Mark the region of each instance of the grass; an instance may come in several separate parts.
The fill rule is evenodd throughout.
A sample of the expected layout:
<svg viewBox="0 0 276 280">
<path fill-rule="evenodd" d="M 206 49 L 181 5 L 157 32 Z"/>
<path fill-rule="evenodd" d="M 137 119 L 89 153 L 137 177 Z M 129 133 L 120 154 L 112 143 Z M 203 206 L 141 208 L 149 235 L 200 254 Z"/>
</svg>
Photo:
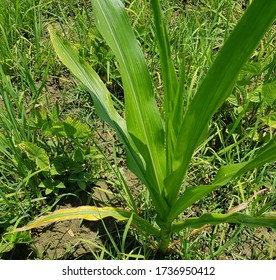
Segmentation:
<svg viewBox="0 0 276 280">
<path fill-rule="evenodd" d="M 0 34 L 4 39 L 0 44 L 1 93 L 0 106 L 0 161 L 1 165 L 0 182 L 0 228 L 2 233 L 9 232 L 11 228 L 21 226 L 61 204 L 65 196 L 85 192 L 87 198 L 81 203 L 86 204 L 95 190 L 92 185 L 103 179 L 109 188 L 100 194 L 113 192 L 113 197 L 103 202 L 107 205 L 124 206 L 131 203 L 131 197 L 124 185 L 136 182 L 134 176 L 126 176 L 125 156 L 112 132 L 105 129 L 96 117 L 92 102 L 86 92 L 72 80 L 71 74 L 59 63 L 51 48 L 46 28 L 49 24 L 55 24 L 71 41 L 76 43 L 80 53 L 97 71 L 117 98 L 123 102 L 121 81 L 113 55 L 97 31 L 91 18 L 91 4 L 85 0 L 63 2 L 58 0 L 22 1 L 4 1 L 0 11 Z M 208 140 L 194 158 L 188 172 L 187 185 L 209 184 L 220 165 L 235 163 L 247 158 L 275 132 L 275 127 L 267 125 L 263 119 L 267 115 L 275 113 L 272 102 L 265 102 L 259 87 L 263 83 L 275 83 L 275 26 L 268 32 L 252 58 L 252 63 L 243 70 L 230 98 L 212 120 Z M 199 81 L 213 61 L 219 49 L 242 14 L 244 1 L 207 1 L 187 1 L 186 6 L 180 1 L 164 1 L 165 13 L 171 36 L 172 55 L 179 71 L 185 62 L 185 85 L 187 92 L 186 107 L 199 85 Z M 193 234 L 189 231 L 174 236 L 175 245 L 171 249 L 171 254 L 164 257 L 170 259 L 275 259 L 275 232 L 260 229 L 252 230 L 241 226 L 221 225 L 208 228 Z M 23 142 L 31 142 L 46 150 L 50 160 L 61 154 L 73 154 L 78 148 L 85 149 L 84 144 L 68 137 L 55 143 L 49 143 L 49 135 L 44 136 L 37 121 L 41 117 L 45 122 L 56 118 L 63 122 L 69 116 L 90 125 L 92 136 L 87 143 L 93 147 L 93 153 L 83 162 L 86 172 L 91 176 L 85 187 L 74 183 L 68 188 L 55 189 L 47 195 L 44 188 L 37 187 L 46 177 L 34 162 L 17 145 Z M 233 207 L 247 201 L 261 188 L 267 190 L 256 196 L 245 211 L 256 213 L 275 210 L 275 164 L 269 164 L 247 175 L 241 180 L 236 180 L 221 190 L 213 193 L 186 211 L 185 216 L 219 210 L 226 212 Z M 104 230 L 98 233 L 97 240 L 81 240 L 82 244 L 96 244 L 98 250 L 92 249 L 90 257 L 94 259 L 149 259 L 160 258 L 149 240 L 123 224 L 113 227 L 104 223 Z M 146 1 L 136 0 L 126 2 L 138 39 L 142 47 L 157 90 L 161 86 L 158 61 L 152 23 L 149 19 L 149 5 Z M 18 246 L 28 243 L 30 258 L 47 258 L 47 254 L 35 251 L 35 237 L 29 233 L 19 233 L 12 236 L 1 234 L 0 258 L 21 258 L 14 253 Z M 148 192 L 140 185 L 135 185 L 131 192 L 135 197 L 140 214 L 150 219 L 154 218 Z M 74 249 L 73 245 L 62 255 L 55 254 L 53 258 L 72 258 Z M 68 186 L 68 179 L 64 177 L 60 180 Z M 62 145 L 66 148 L 61 152 L 57 147 Z M 54 106 L 58 100 L 59 108 Z M 234 195 L 229 197 L 230 190 Z"/>
</svg>

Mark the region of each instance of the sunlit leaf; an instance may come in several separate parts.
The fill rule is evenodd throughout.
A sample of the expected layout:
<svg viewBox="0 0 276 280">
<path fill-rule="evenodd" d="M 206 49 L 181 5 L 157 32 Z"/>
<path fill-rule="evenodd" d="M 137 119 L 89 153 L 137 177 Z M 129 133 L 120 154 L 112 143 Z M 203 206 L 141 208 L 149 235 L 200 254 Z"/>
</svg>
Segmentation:
<svg viewBox="0 0 276 280">
<path fill-rule="evenodd" d="M 56 52 L 61 60 L 70 70 L 83 84 L 90 92 L 94 102 L 98 115 L 113 128 L 116 130 L 119 140 L 124 144 L 127 151 L 127 162 L 128 166 L 139 178 L 143 183 L 149 187 L 152 195 L 153 201 L 158 212 L 162 214 L 167 206 L 164 200 L 161 196 L 158 189 L 154 183 L 158 179 L 156 179 L 149 153 L 148 148 L 145 146 L 143 150 L 145 153 L 141 155 L 133 141 L 134 136 L 131 137 L 127 129 L 125 121 L 115 110 L 110 94 L 101 80 L 94 70 L 85 62 L 81 60 L 77 50 L 58 34 L 53 28 L 49 28 L 52 42 Z M 150 120 L 148 120 L 148 125 L 152 125 Z M 134 141 L 138 144 L 138 138 Z M 145 158 L 149 160 L 146 164 Z M 143 145 L 141 142 L 140 149 Z M 158 153 L 155 157 L 159 157 Z"/>
</svg>

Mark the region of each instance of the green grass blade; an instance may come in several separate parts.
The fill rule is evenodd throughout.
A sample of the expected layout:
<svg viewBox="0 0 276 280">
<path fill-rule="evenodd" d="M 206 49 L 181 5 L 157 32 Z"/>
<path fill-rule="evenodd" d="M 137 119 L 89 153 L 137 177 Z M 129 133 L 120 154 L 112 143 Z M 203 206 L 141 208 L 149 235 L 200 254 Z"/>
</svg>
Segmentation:
<svg viewBox="0 0 276 280">
<path fill-rule="evenodd" d="M 241 224 L 250 227 L 266 227 L 276 229 L 276 215 L 269 215 L 265 216 L 255 217 L 240 213 L 228 214 L 217 214 L 205 214 L 200 217 L 195 217 L 184 220 L 186 221 L 173 224 L 172 229 L 173 232 L 178 232 L 186 228 L 199 228 L 205 225 L 217 225 L 221 223 L 230 223 Z"/>
<path fill-rule="evenodd" d="M 257 46 L 260 40 L 266 31 L 271 25 L 276 16 L 276 1 L 272 0 L 268 1 L 259 0 L 255 0 L 249 7 L 224 45 L 202 83 L 199 89 L 191 103 L 185 115 L 179 134 L 176 145 L 174 159 L 173 172 L 166 180 L 166 188 L 170 189 L 168 199 L 169 203 L 172 204 L 175 202 L 183 178 L 187 170 L 190 160 L 199 141 L 212 116 L 230 94 L 235 81 L 239 72 Z"/>
<path fill-rule="evenodd" d="M 112 207 L 107 207 L 85 206 L 79 206 L 81 207 L 72 208 L 57 210 L 47 215 L 41 217 L 33 221 L 24 227 L 18 228 L 10 233 L 30 230 L 39 227 L 45 226 L 52 223 L 57 222 L 68 220 L 77 219 L 83 219 L 91 221 L 97 221 L 103 219 L 107 217 L 112 217 L 119 221 L 125 221 L 132 218 L 132 222 L 134 227 L 136 227 L 143 232 L 154 235 L 155 236 L 159 236 L 159 230 L 154 227 L 149 223 L 145 220 L 133 213 L 128 211 Z"/>
<path fill-rule="evenodd" d="M 143 54 L 139 46 L 129 22 L 128 16 L 121 1 L 117 0 L 110 1 L 108 0 L 94 0 L 92 3 L 96 19 L 96 24 L 100 32 L 114 53 L 119 63 L 124 88 L 125 104 L 127 128 L 134 142 L 145 161 L 147 170 L 146 175 L 151 185 L 150 188 L 158 188 L 160 193 L 163 188 L 163 182 L 165 175 L 165 162 L 164 133 L 162 121 L 154 96 L 152 83 Z"/>
</svg>

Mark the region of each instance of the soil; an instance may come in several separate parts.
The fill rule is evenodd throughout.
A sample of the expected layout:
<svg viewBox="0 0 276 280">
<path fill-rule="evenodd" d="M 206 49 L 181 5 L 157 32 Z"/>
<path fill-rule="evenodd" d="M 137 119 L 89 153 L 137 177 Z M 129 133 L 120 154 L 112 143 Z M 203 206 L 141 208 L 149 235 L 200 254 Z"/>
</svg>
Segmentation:
<svg viewBox="0 0 276 280">
<path fill-rule="evenodd" d="M 105 230 L 103 226 L 103 221 L 109 232 L 113 232 L 115 225 L 115 219 L 108 218 L 101 221 L 92 222 L 78 219 L 64 221 L 55 223 L 43 228 L 35 230 L 32 234 L 33 236 L 33 246 L 40 256 L 40 259 L 91 259 L 93 256 L 91 252 L 96 250 L 97 245 L 101 245 L 104 240 L 103 239 L 105 235 Z M 57 209 L 66 209 L 83 205 L 86 205 L 85 201 L 89 199 L 87 193 L 82 193 L 81 199 L 69 195 Z M 103 183 L 99 183 L 95 188 L 90 205 L 99 205 L 99 199 L 110 199 L 109 195 L 104 195 L 96 187 L 100 187 L 103 189 L 108 189 L 107 185 Z M 86 240 L 92 243 L 91 245 L 85 242 Z"/>
</svg>

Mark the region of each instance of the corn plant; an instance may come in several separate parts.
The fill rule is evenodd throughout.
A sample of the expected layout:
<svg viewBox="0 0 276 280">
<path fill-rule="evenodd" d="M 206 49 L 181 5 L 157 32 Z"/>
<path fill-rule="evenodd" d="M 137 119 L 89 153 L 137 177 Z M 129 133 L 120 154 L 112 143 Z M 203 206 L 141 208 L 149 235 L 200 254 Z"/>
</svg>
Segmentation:
<svg viewBox="0 0 276 280">
<path fill-rule="evenodd" d="M 125 106 L 124 118 L 116 111 L 110 93 L 95 71 L 79 56 L 77 49 L 59 35 L 53 28 L 49 28 L 52 44 L 59 58 L 91 94 L 95 107 L 100 118 L 116 131 L 119 139 L 125 145 L 127 166 L 135 174 L 147 188 L 156 213 L 156 224 L 151 223 L 139 216 L 134 202 L 130 211 L 111 207 L 84 206 L 65 210 L 59 210 L 41 218 L 18 230 L 26 230 L 64 219 L 80 218 L 96 220 L 111 216 L 118 220 L 129 220 L 141 232 L 155 237 L 160 251 L 166 252 L 172 235 L 186 228 L 199 228 L 205 225 L 216 225 L 222 223 L 236 223 L 251 227 L 264 226 L 276 229 L 276 215 L 271 215 L 253 216 L 237 212 L 224 214 L 220 213 L 208 213 L 198 217 L 189 217 L 181 221 L 177 220 L 181 213 L 213 191 L 226 185 L 232 180 L 253 169 L 275 160 L 276 150 L 276 137 L 272 138 L 247 161 L 221 167 L 210 185 L 183 186 L 189 164 L 197 148 L 207 137 L 208 125 L 211 119 L 231 93 L 240 70 L 249 59 L 262 37 L 276 18 L 276 0 L 257 0 L 253 1 L 219 52 L 212 66 L 205 76 L 193 98 L 188 104 L 185 103 L 184 70 L 178 75 L 172 60 L 168 33 L 159 0 L 150 0 L 159 52 L 164 96 L 163 101 L 164 114 L 161 114 L 155 98 L 152 78 L 148 70 L 143 53 L 136 39 L 123 4 L 120 0 L 92 0 L 97 28 L 115 55 L 118 62 L 124 90 Z"/>
</svg>

